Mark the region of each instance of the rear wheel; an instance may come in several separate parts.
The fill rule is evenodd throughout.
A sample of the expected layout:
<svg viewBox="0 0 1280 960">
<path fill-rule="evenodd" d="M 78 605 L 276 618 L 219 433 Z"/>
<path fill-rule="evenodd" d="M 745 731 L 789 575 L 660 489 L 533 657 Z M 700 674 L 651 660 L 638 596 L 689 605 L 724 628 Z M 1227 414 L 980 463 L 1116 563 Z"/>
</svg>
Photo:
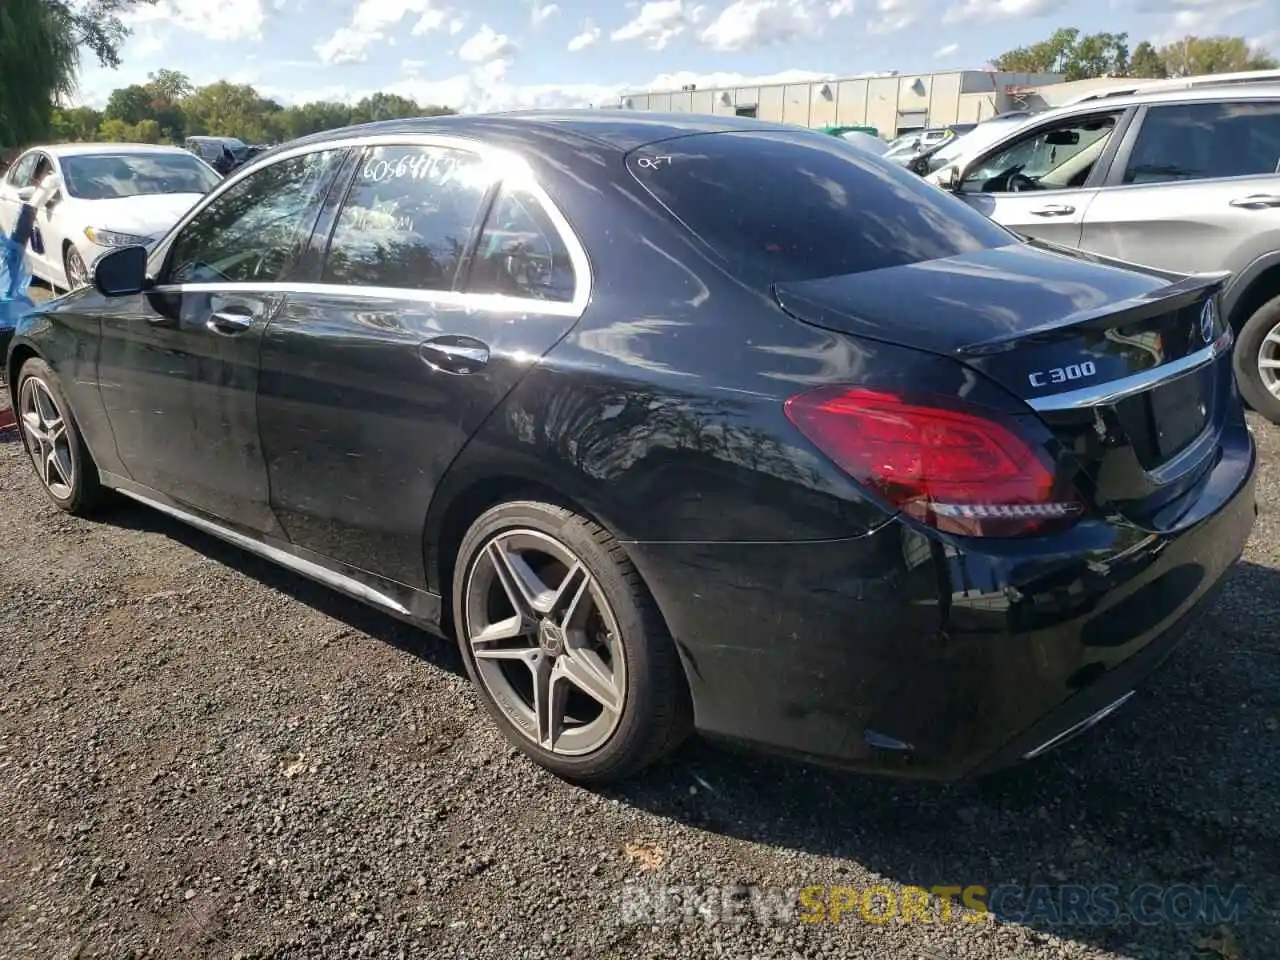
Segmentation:
<svg viewBox="0 0 1280 960">
<path fill-rule="evenodd" d="M 581 782 L 603 782 L 629 776 L 675 749 L 692 727 L 689 697 L 674 645 L 639 576 L 621 546 L 601 527 L 565 508 L 543 502 L 519 501 L 493 507 L 476 520 L 460 546 L 453 593 L 454 621 L 467 670 L 492 716 L 516 747 L 557 775 Z"/>
<path fill-rule="evenodd" d="M 23 441 L 45 493 L 61 509 L 74 515 L 83 515 L 92 511 L 103 499 L 104 491 L 100 484 L 97 469 L 82 438 L 69 406 L 54 373 L 45 361 L 34 357 L 23 364 L 18 377 L 18 406 L 16 414 Z"/>
<path fill-rule="evenodd" d="M 1234 365 L 1241 393 L 1252 408 L 1271 422 L 1280 424 L 1280 295 L 1263 304 L 1246 322 L 1240 332 L 1234 351 Z"/>
</svg>

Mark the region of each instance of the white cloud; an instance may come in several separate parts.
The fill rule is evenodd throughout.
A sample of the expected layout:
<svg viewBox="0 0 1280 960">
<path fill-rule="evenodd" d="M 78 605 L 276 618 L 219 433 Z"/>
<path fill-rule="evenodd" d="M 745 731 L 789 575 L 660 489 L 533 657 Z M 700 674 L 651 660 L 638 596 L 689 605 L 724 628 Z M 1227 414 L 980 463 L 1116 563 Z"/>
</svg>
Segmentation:
<svg viewBox="0 0 1280 960">
<path fill-rule="evenodd" d="M 411 30 L 412 35 L 421 35 L 444 28 L 452 13 L 436 0 L 359 0 L 353 12 L 350 25 L 341 27 L 326 39 L 315 45 L 315 52 L 322 62 L 332 65 L 366 61 L 369 47 L 383 40 L 395 40 L 389 33 L 392 28 L 398 26 L 406 16 L 415 15 L 416 19 Z M 208 0 L 179 0 L 179 2 L 202 3 L 211 10 L 220 10 L 227 0 L 216 5 Z M 228 0 L 238 4 L 249 0 Z M 449 23 L 450 32 L 457 33 Z"/>
<path fill-rule="evenodd" d="M 174 25 L 200 34 L 212 40 L 227 41 L 253 40 L 260 39 L 266 16 L 263 0 L 220 0 L 216 4 L 203 0 L 160 0 L 153 5 L 141 5 L 131 8 L 122 19 L 130 26 L 149 23 Z"/>
<path fill-rule="evenodd" d="M 517 47 L 514 41 L 505 34 L 500 34 L 485 24 L 459 47 L 457 55 L 461 60 L 477 63 L 487 63 L 491 61 L 508 59 L 516 53 Z"/>
<path fill-rule="evenodd" d="M 950 43 L 936 50 L 932 56 L 936 59 L 944 59 L 953 56 L 959 49 L 959 43 Z"/>
<path fill-rule="evenodd" d="M 1164 27 L 1150 40 L 1156 47 L 1181 40 L 1189 35 L 1203 36 L 1217 34 L 1228 28 L 1234 20 L 1262 5 L 1258 0 L 1234 0 L 1227 2 L 1220 0 L 1145 0 L 1138 5 L 1139 12 L 1157 13 L 1167 15 Z"/>
<path fill-rule="evenodd" d="M 544 0 L 532 0 L 531 7 L 531 23 L 535 28 L 542 25 L 559 12 L 559 7 L 557 3 L 553 2 L 544 2 Z"/>
<path fill-rule="evenodd" d="M 752 75 L 728 72 L 702 73 L 683 71 L 658 75 L 647 83 L 623 84 L 552 84 L 522 85 L 511 83 L 507 75 L 508 61 L 498 60 L 443 79 L 427 79 L 416 76 L 405 76 L 398 81 L 373 88 L 328 87 L 305 90 L 285 90 L 263 85 L 258 87 L 261 93 L 285 104 L 296 104 L 319 100 L 354 102 L 379 91 L 413 98 L 417 103 L 446 105 L 465 113 L 522 109 L 544 109 L 617 106 L 624 94 L 651 90 L 668 91 L 691 83 L 703 88 L 791 83 L 832 79 L 837 75 L 796 69 L 765 75 Z"/>
<path fill-rule="evenodd" d="M 707 8 L 700 6 L 686 8 L 683 0 L 648 0 L 641 7 L 633 19 L 611 33 L 611 39 L 615 41 L 639 41 L 647 50 L 658 51 L 665 49 L 671 41 L 702 20 Z"/>
<path fill-rule="evenodd" d="M 902 30 L 916 22 L 916 12 L 910 0 L 877 0 L 875 7 L 876 15 L 867 25 L 868 31 L 873 34 L 887 34 Z"/>
<path fill-rule="evenodd" d="M 601 37 L 601 30 L 590 21 L 584 23 L 582 31 L 569 40 L 567 46 L 568 52 L 578 52 L 589 48 L 598 43 Z"/>
<path fill-rule="evenodd" d="M 703 45 L 720 52 L 734 52 L 812 37 L 816 34 L 820 19 L 818 5 L 810 0 L 733 0 L 701 33 L 698 38 Z"/>
<path fill-rule="evenodd" d="M 964 22 L 968 23 L 1041 17 L 1054 12 L 1066 6 L 1066 0 L 964 0 L 960 5 L 949 9 L 944 16 L 943 23 Z"/>
<path fill-rule="evenodd" d="M 852 14 L 856 8 L 856 0 L 830 0 L 828 7 L 828 14 L 832 19 Z"/>
</svg>

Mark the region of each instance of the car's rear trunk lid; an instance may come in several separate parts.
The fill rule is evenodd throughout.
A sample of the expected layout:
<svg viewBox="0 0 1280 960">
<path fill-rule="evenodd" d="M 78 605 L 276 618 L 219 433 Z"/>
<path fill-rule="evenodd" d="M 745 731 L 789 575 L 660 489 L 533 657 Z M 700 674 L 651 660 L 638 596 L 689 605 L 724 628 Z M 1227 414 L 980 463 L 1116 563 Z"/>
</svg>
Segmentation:
<svg viewBox="0 0 1280 960">
<path fill-rule="evenodd" d="M 1229 359 L 1230 334 L 1218 316 L 1216 298 L 1222 276 L 1187 277 L 1125 269 L 1083 254 L 1067 255 L 1023 243 L 950 258 L 826 279 L 776 285 L 773 292 L 783 310 L 802 321 L 831 330 L 950 356 L 996 381 L 1036 410 L 1062 446 L 1057 455 L 1072 457 L 1101 508 L 1120 510 L 1129 521 L 1153 529 L 1169 529 L 1187 509 L 1198 482 L 1216 462 L 1218 433 L 1237 400 Z"/>
</svg>

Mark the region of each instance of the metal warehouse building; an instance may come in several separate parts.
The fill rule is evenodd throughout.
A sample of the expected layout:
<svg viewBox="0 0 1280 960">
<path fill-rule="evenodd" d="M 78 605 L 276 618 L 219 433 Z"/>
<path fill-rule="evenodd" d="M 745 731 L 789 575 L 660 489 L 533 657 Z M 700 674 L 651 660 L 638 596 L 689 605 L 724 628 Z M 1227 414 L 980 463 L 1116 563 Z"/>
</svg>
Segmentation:
<svg viewBox="0 0 1280 960">
<path fill-rule="evenodd" d="M 930 74 L 912 75 L 884 74 L 776 85 L 715 88 L 687 87 L 678 91 L 624 93 L 618 105 L 623 109 L 747 116 L 811 127 L 857 125 L 874 126 L 883 137 L 891 137 L 912 131 L 952 123 L 980 121 L 1001 112 L 1022 107 L 1037 88 L 1062 82 L 1063 75 L 964 70 Z"/>
</svg>

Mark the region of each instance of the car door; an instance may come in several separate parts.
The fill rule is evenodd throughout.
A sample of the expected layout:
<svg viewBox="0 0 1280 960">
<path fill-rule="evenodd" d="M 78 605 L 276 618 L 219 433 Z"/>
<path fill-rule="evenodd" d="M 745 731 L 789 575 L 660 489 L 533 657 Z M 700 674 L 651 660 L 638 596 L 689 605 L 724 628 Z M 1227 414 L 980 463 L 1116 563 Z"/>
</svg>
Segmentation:
<svg viewBox="0 0 1280 960">
<path fill-rule="evenodd" d="M 1280 96 L 1269 99 L 1198 101 L 1150 105 L 1142 109 L 1115 163 L 1111 176 L 1086 216 L 1081 243 L 1086 250 L 1181 273 L 1226 269 L 1235 271 L 1280 248 Z"/>
<path fill-rule="evenodd" d="M 283 157 L 217 190 L 164 239 L 152 256 L 153 287 L 102 319 L 99 370 L 101 393 L 122 463 L 134 482 L 248 531 L 276 532 L 260 443 L 257 412 L 258 363 L 262 336 L 269 321 L 288 301 L 282 282 L 305 250 L 323 197 L 346 152 L 340 149 L 319 149 Z"/>
<path fill-rule="evenodd" d="M 10 234 L 16 223 L 17 217 L 22 201 L 19 197 L 19 191 L 30 185 L 31 177 L 40 153 L 33 150 L 19 157 L 9 168 L 0 184 L 0 230 L 6 235 Z"/>
<path fill-rule="evenodd" d="M 470 437 L 537 360 L 572 327 L 584 308 L 588 279 L 585 257 L 568 227 L 532 178 L 488 162 L 482 146 L 432 138 L 372 144 L 358 162 L 348 196 L 336 208 L 331 238 L 314 284 L 293 287 L 287 308 L 272 317 L 263 344 L 259 413 L 273 506 L 294 546 L 414 587 L 425 583 L 422 536 L 430 500 L 444 472 Z"/>
<path fill-rule="evenodd" d="M 1123 110 L 1099 110 L 1018 128 L 1018 132 L 984 151 L 962 171 L 957 191 L 961 197 L 995 221 L 1019 233 L 1073 247 L 1079 245 L 1085 212 L 1096 196 L 1101 179 L 1115 150 L 1116 138 L 1130 114 Z"/>
<path fill-rule="evenodd" d="M 47 202 L 37 213 L 28 247 L 28 257 L 36 274 L 46 279 L 52 279 L 61 274 L 60 264 L 56 269 L 54 265 L 59 258 L 59 249 L 56 244 L 50 242 L 50 225 L 53 214 L 53 208 L 58 205 L 55 198 L 51 207 Z M 38 188 L 47 177 L 55 172 L 54 162 L 47 153 L 39 150 L 27 185 Z"/>
</svg>

